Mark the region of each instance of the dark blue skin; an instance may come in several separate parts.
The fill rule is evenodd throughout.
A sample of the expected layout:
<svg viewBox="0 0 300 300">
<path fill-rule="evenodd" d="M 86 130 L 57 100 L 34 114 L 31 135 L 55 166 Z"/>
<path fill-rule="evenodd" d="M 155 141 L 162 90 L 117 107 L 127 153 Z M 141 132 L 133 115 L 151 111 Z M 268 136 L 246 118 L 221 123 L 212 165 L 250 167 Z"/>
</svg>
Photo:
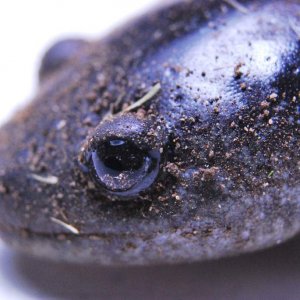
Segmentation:
<svg viewBox="0 0 300 300">
<path fill-rule="evenodd" d="M 150 14 L 99 42 L 86 44 L 71 51 L 69 57 L 58 55 L 65 44 L 57 45 L 45 55 L 41 69 L 41 88 L 32 105 L 19 114 L 0 130 L 0 213 L 2 237 L 16 248 L 37 255 L 63 260 L 96 262 L 102 264 L 148 264 L 203 260 L 247 252 L 275 245 L 296 235 L 300 229 L 300 131 L 299 109 L 300 85 L 299 1 L 283 1 L 240 1 L 245 9 L 239 11 L 221 1 L 205 1 L 177 2 Z M 127 111 L 127 107 L 152 92 L 159 83 L 161 87 L 143 104 Z"/>
</svg>

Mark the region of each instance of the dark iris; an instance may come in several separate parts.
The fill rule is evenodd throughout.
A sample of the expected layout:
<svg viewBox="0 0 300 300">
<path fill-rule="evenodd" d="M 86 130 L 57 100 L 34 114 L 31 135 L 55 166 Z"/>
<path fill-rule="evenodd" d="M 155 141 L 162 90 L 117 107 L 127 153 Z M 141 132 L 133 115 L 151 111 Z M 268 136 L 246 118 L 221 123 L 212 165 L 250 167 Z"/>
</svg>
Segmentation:
<svg viewBox="0 0 300 300">
<path fill-rule="evenodd" d="M 154 181 L 158 173 L 159 168 L 160 154 L 158 150 L 146 150 L 138 148 L 133 142 L 123 139 L 113 139 L 97 143 L 97 148 L 91 152 L 91 162 L 97 182 L 108 191 L 121 195 L 130 196 L 136 194 L 150 186 Z"/>
</svg>

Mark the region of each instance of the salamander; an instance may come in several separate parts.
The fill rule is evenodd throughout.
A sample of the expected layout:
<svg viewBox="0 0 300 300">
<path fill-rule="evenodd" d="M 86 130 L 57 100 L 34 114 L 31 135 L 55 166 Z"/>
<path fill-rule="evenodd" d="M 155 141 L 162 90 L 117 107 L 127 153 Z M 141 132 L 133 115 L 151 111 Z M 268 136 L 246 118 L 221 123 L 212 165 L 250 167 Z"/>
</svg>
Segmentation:
<svg viewBox="0 0 300 300">
<path fill-rule="evenodd" d="M 300 2 L 295 0 L 233 1 L 180 0 L 168 2 L 136 19 L 100 40 L 69 39 L 59 42 L 49 49 L 42 60 L 39 75 L 40 82 L 37 94 L 29 105 L 15 114 L 0 130 L 0 233 L 3 240 L 19 251 L 60 261 L 91 262 L 106 265 L 142 265 L 199 261 L 241 254 L 277 245 L 297 235 L 300 229 Z"/>
</svg>

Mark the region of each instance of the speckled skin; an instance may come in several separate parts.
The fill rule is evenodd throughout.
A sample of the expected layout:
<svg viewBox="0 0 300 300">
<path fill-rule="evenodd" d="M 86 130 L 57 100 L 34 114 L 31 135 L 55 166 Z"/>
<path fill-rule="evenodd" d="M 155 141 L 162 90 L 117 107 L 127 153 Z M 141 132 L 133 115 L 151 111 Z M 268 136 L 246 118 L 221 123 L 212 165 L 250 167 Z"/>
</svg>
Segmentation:
<svg viewBox="0 0 300 300">
<path fill-rule="evenodd" d="M 44 63 L 41 70 L 41 85 L 36 97 L 28 107 L 19 113 L 0 130 L 0 226 L 2 238 L 17 249 L 37 255 L 62 260 L 82 262 L 88 261 L 106 265 L 172 263 L 211 259 L 260 249 L 280 243 L 296 235 L 300 230 L 300 41 L 300 3 L 295 0 L 276 1 L 239 1 L 243 6 L 242 12 L 222 1 L 177 1 L 144 16 L 99 42 L 78 42 L 76 50 L 70 52 L 70 57 L 57 58 L 55 53 L 44 59 L 59 59 L 59 64 Z M 86 154 L 99 135 L 108 135 L 130 119 L 131 124 L 148 124 L 136 133 L 122 129 L 120 135 L 143 147 L 160 150 L 161 156 L 157 178 L 152 185 L 136 195 L 126 196 L 113 194 L 98 185 L 86 160 Z M 122 110 L 145 95 L 158 81 L 162 88 L 155 97 L 137 109 L 123 114 Z M 34 179 L 33 175 L 58 177 L 58 182 L 44 183 Z M 78 230 L 76 234 L 53 220 L 60 220 Z M 107 126 L 113 129 L 103 133 Z M 110 110 L 114 116 L 107 116 Z"/>
</svg>

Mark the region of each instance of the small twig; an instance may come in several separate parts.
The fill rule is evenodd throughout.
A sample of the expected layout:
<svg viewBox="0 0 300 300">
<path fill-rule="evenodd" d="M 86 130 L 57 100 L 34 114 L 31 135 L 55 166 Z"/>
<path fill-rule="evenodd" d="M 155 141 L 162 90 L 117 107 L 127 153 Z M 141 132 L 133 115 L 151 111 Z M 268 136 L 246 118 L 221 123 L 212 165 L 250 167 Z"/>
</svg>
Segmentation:
<svg viewBox="0 0 300 300">
<path fill-rule="evenodd" d="M 113 116 L 114 104 L 112 103 L 111 105 L 110 103 L 109 110 L 104 116 L 102 120 L 102 121 L 106 121 L 108 119 Z"/>
<path fill-rule="evenodd" d="M 78 229 L 73 226 L 62 221 L 53 217 L 51 217 L 51 221 L 59 225 L 60 225 L 71 232 L 72 233 L 78 235 L 80 233 Z"/>
<path fill-rule="evenodd" d="M 68 221 L 67 217 L 62 208 L 58 207 L 55 209 L 57 209 L 60 215 L 63 219 L 63 220 Z"/>
<path fill-rule="evenodd" d="M 122 111 L 120 113 L 128 112 L 137 108 L 141 106 L 153 98 L 161 89 L 161 85 L 162 84 L 158 83 L 156 85 L 152 87 L 150 91 L 143 97 L 139 100 L 126 108 Z"/>
<path fill-rule="evenodd" d="M 114 109 L 118 107 L 122 101 L 122 100 L 124 96 L 124 94 L 120 95 L 117 99 L 116 102 L 110 104 L 109 109 L 109 110 L 105 115 L 103 118 L 103 122 L 104 121 L 111 117 L 112 115 L 113 117 L 113 113 Z"/>
<path fill-rule="evenodd" d="M 274 174 L 275 173 L 273 169 L 272 171 L 269 172 L 268 177 L 271 178 Z"/>
<path fill-rule="evenodd" d="M 117 99 L 115 103 L 113 103 L 114 107 L 117 108 L 121 103 L 125 95 L 125 93 L 124 93 L 120 95 Z"/>
<path fill-rule="evenodd" d="M 159 83 L 152 87 L 152 88 L 146 95 L 139 100 L 118 113 L 114 114 L 113 113 L 114 108 L 118 106 L 122 101 L 123 97 L 123 95 L 118 98 L 116 102 L 111 104 L 109 110 L 105 115 L 103 118 L 103 122 L 104 121 L 115 115 L 118 115 L 125 112 L 128 112 L 143 105 L 145 103 L 150 100 L 160 91 L 161 87 L 160 83 Z"/>
<path fill-rule="evenodd" d="M 59 180 L 58 181 L 58 177 L 49 175 L 44 177 L 36 174 L 30 174 L 30 177 L 35 180 L 43 183 L 51 185 L 55 185 L 57 184 Z"/>
<path fill-rule="evenodd" d="M 245 6 L 241 4 L 236 0 L 222 0 L 225 2 L 230 5 L 234 8 L 240 12 L 244 14 L 248 14 L 249 12 L 249 11 Z"/>
</svg>

